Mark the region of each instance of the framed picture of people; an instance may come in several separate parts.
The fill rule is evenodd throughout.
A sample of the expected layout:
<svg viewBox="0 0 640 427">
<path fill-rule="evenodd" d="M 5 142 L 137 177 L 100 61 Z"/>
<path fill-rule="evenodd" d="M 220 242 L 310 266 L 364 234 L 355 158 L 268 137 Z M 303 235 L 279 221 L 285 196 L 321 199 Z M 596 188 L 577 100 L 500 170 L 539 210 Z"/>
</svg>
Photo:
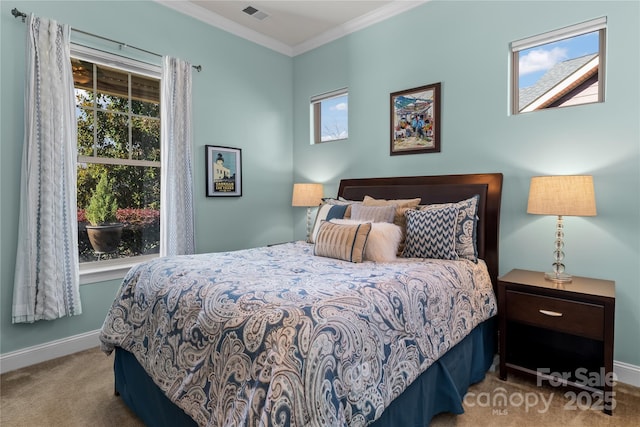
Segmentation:
<svg viewBox="0 0 640 427">
<path fill-rule="evenodd" d="M 440 135 L 440 103 L 441 83 L 435 83 L 415 88 L 396 92 L 390 94 L 391 127 L 390 144 L 390 155 L 396 155 L 441 152 Z"/>
<path fill-rule="evenodd" d="M 230 197 L 242 195 L 242 174 L 241 149 L 237 148 L 209 145 L 206 145 L 206 197 Z"/>
</svg>

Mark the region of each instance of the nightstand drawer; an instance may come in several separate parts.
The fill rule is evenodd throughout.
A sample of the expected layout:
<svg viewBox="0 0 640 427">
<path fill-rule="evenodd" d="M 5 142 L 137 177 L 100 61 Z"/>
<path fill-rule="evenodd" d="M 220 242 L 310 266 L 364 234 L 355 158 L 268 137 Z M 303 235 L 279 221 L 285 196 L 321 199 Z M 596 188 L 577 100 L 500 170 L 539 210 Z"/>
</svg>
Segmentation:
<svg viewBox="0 0 640 427">
<path fill-rule="evenodd" d="M 515 291 L 507 290 L 507 299 L 506 316 L 507 320 L 517 321 L 531 325 L 545 328 L 598 340 L 604 340 L 604 307 L 600 305 L 551 297 L 536 295 Z"/>
</svg>

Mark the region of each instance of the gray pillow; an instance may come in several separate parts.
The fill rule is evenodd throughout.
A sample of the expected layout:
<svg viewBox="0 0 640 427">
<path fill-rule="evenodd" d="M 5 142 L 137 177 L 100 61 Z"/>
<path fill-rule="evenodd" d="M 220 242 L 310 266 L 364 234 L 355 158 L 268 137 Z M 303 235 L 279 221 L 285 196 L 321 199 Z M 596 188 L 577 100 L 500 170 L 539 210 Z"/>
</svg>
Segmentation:
<svg viewBox="0 0 640 427">
<path fill-rule="evenodd" d="M 351 219 L 359 221 L 384 222 L 393 223 L 397 205 L 379 206 L 352 205 L 351 210 Z"/>
</svg>

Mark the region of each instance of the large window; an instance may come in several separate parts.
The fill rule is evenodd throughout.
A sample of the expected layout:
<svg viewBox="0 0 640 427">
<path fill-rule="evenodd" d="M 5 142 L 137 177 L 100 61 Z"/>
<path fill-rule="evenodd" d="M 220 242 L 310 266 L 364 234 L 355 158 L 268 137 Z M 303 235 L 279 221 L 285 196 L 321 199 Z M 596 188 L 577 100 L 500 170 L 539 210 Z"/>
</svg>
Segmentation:
<svg viewBox="0 0 640 427">
<path fill-rule="evenodd" d="M 604 101 L 604 90 L 606 18 L 600 18 L 520 40 L 511 43 L 512 57 L 512 114 L 530 112 L 548 108 L 563 107 Z"/>
<path fill-rule="evenodd" d="M 77 179 L 79 259 L 81 263 L 120 264 L 131 261 L 126 258 L 159 253 L 160 209 L 160 81 L 158 71 L 148 70 L 143 74 L 126 63 L 113 62 L 113 57 L 103 63 L 84 55 L 76 55 L 72 60 L 76 105 L 78 162 Z M 109 234 L 103 234 L 107 228 L 116 228 Z"/>
<path fill-rule="evenodd" d="M 316 144 L 322 142 L 348 139 L 348 90 L 345 88 L 316 96 L 311 98 L 311 103 L 312 143 Z"/>
</svg>

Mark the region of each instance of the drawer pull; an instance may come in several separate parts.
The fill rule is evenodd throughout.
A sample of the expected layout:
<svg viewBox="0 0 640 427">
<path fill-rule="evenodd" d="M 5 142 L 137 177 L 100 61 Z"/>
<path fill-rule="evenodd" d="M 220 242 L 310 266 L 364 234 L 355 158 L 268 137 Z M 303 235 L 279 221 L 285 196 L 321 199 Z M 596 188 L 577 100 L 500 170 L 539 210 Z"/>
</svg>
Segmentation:
<svg viewBox="0 0 640 427">
<path fill-rule="evenodd" d="M 539 312 L 542 314 L 549 316 L 555 317 L 559 317 L 563 316 L 563 313 L 554 311 L 540 309 Z"/>
</svg>

